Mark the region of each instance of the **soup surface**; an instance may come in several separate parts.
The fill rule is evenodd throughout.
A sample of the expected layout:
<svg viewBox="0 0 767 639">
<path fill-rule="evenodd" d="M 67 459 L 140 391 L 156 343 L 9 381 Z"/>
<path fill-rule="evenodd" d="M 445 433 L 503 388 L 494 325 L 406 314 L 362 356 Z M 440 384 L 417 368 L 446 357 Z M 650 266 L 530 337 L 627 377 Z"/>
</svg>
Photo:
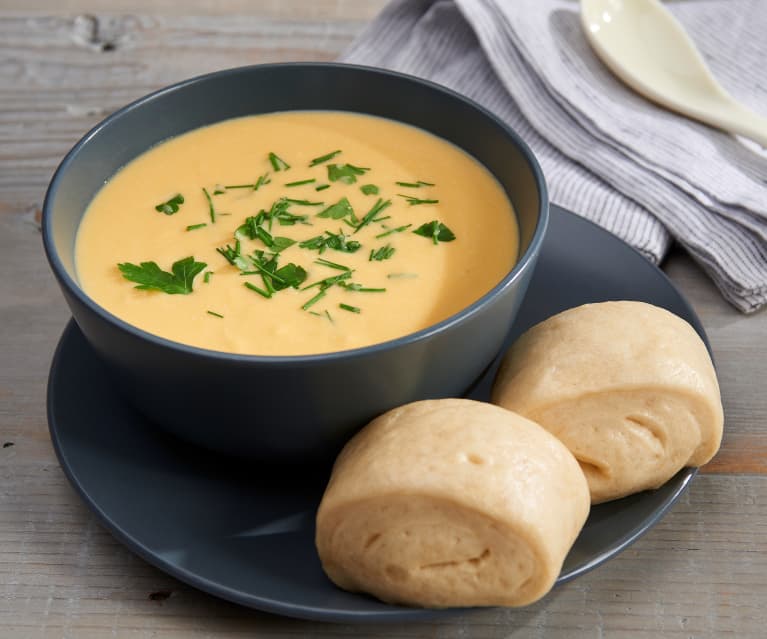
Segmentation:
<svg viewBox="0 0 767 639">
<path fill-rule="evenodd" d="M 82 287 L 95 301 L 120 318 L 148 332 L 189 345 L 239 354 L 278 355 L 314 354 L 349 349 L 386 341 L 423 329 L 458 312 L 490 290 L 510 271 L 518 255 L 517 223 L 508 198 L 488 170 L 459 148 L 420 129 L 385 119 L 351 113 L 295 111 L 233 119 L 201 128 L 159 144 L 125 166 L 97 193 L 81 223 L 76 242 L 76 269 Z"/>
</svg>

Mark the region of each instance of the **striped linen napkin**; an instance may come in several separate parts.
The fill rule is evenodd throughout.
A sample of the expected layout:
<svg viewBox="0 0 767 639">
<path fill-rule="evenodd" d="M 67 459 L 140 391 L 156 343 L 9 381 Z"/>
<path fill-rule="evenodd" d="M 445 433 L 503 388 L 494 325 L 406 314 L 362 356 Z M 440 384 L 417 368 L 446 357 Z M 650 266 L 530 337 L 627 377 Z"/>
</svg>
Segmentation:
<svg viewBox="0 0 767 639">
<path fill-rule="evenodd" d="M 659 108 L 622 85 L 594 55 L 581 29 L 578 2 L 567 0 L 393 0 L 341 57 L 343 61 L 389 68 L 433 80 L 469 96 L 500 116 L 528 142 L 542 165 L 552 201 L 594 221 L 635 247 L 654 263 L 660 263 L 674 240 L 684 247 L 712 279 L 727 300 L 742 312 L 751 313 L 767 303 L 767 152 L 755 145 Z M 767 15 L 763 0 L 709 0 L 705 2 L 676 2 L 667 4 L 702 51 L 715 76 L 734 96 L 767 116 Z"/>
</svg>

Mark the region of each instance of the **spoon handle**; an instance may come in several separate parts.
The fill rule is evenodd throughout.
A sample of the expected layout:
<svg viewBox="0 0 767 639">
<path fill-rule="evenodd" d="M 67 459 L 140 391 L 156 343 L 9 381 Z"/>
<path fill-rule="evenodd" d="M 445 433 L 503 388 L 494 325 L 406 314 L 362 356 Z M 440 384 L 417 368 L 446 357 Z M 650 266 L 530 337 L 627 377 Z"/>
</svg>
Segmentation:
<svg viewBox="0 0 767 639">
<path fill-rule="evenodd" d="M 698 112 L 698 119 L 714 126 L 750 139 L 767 149 L 767 118 L 754 112 L 728 96 L 728 99 L 713 103 L 709 103 Z"/>
</svg>

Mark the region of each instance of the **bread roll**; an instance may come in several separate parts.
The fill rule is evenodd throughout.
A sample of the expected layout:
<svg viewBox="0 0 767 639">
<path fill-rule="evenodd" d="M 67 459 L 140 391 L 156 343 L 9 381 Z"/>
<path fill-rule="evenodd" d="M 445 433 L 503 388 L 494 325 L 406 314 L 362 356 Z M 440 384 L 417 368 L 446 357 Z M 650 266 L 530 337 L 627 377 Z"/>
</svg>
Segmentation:
<svg viewBox="0 0 767 639">
<path fill-rule="evenodd" d="M 316 545 L 326 573 L 340 588 L 370 593 L 386 602 L 429 607 L 468 606 L 520 606 L 542 597 L 554 584 L 566 555 L 586 520 L 590 505 L 587 483 L 575 459 L 558 440 L 534 423 L 496 406 L 468 400 L 448 399 L 412 403 L 393 410 L 374 420 L 350 441 L 339 456 L 317 514 Z"/>
<path fill-rule="evenodd" d="M 561 440 L 575 454 L 588 480 L 593 504 L 661 486 L 685 465 L 699 466 L 710 460 L 719 448 L 723 426 L 723 414 L 716 375 L 707 350 L 700 337 L 688 323 L 666 310 L 642 302 L 622 301 L 584 305 L 555 315 L 527 331 L 506 353 L 494 385 L 492 401 L 537 422 Z"/>
</svg>

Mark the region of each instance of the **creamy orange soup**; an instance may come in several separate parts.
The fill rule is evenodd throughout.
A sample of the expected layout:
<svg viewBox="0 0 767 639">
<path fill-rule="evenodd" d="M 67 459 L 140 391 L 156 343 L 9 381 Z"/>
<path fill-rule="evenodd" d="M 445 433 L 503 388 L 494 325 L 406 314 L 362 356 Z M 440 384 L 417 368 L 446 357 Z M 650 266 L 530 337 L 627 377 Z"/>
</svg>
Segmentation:
<svg viewBox="0 0 767 639">
<path fill-rule="evenodd" d="M 416 128 L 385 119 L 343 112 L 285 112 L 234 119 L 198 129 L 156 146 L 121 169 L 96 195 L 81 223 L 76 242 L 76 270 L 83 290 L 111 313 L 144 330 L 175 341 L 217 351 L 264 355 L 316 354 L 365 346 L 409 334 L 453 315 L 485 294 L 509 272 L 517 258 L 518 232 L 511 204 L 495 178 L 476 160 L 452 144 Z"/>
</svg>

